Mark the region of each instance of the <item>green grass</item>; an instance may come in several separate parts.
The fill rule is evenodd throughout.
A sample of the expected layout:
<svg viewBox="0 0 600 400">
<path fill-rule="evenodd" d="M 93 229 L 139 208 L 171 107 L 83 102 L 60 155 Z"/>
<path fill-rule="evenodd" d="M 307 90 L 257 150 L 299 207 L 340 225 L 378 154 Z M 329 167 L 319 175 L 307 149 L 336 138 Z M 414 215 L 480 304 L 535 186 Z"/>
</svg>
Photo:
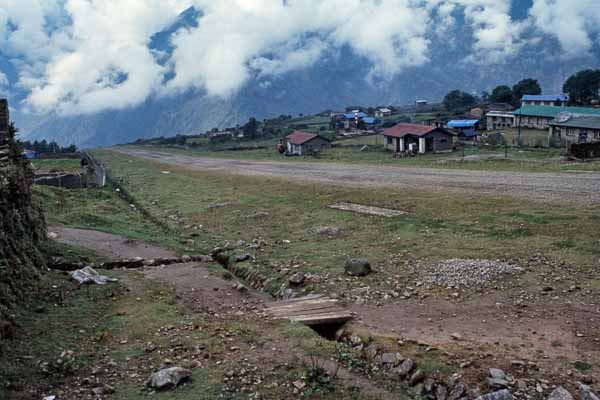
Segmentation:
<svg viewBox="0 0 600 400">
<path fill-rule="evenodd" d="M 80 159 L 36 159 L 31 162 L 36 170 L 37 169 L 44 171 L 52 171 L 52 170 L 68 172 L 80 172 L 81 170 Z"/>
<path fill-rule="evenodd" d="M 184 237 L 192 232 L 185 226 L 201 226 L 194 243 L 199 252 L 228 242 L 265 240 L 268 244 L 256 254 L 259 269 L 266 276 L 278 276 L 275 267 L 299 264 L 304 271 L 337 277 L 343 274 L 343 262 L 348 257 L 366 257 L 382 273 L 365 278 L 362 285 L 385 285 L 386 276 L 408 274 L 392 257 L 396 255 L 428 261 L 452 258 L 520 258 L 526 260 L 532 254 L 538 252 L 585 266 L 594 265 L 598 255 L 596 239 L 600 229 L 594 219 L 594 210 L 574 206 L 542 204 L 509 198 L 421 192 L 412 190 L 374 189 L 328 186 L 317 184 L 292 182 L 282 179 L 240 176 L 192 170 L 127 157 L 108 151 L 98 151 L 98 155 L 136 198 L 154 215 L 168 223 L 175 212 L 180 218 L 180 223 L 173 227 Z M 327 206 L 340 202 L 350 202 L 408 211 L 408 215 L 388 219 L 332 210 Z M 347 234 L 339 238 L 325 238 L 309 233 L 317 226 L 336 226 L 344 229 Z M 262 212 L 270 213 L 267 218 L 255 219 L 249 216 Z M 336 290 L 327 284 L 316 285 L 317 290 Z M 558 245 L 567 236 L 574 245 Z M 159 236 L 156 240 L 168 246 L 172 243 Z M 215 203 L 225 203 L 225 207 L 211 208 Z M 161 174 L 166 169 L 171 171 L 170 175 Z M 290 244 L 283 244 L 281 240 L 289 240 Z M 108 217 L 96 216 L 100 221 Z"/>
</svg>

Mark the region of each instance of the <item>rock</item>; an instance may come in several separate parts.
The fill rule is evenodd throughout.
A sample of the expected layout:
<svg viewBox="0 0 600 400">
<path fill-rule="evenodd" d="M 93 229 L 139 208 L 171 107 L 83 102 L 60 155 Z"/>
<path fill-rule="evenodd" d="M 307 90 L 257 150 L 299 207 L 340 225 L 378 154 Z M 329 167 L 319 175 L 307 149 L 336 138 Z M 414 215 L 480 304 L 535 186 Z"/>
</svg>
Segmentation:
<svg viewBox="0 0 600 400">
<path fill-rule="evenodd" d="M 92 389 L 92 393 L 97 396 L 107 395 L 110 394 L 114 394 L 115 390 L 112 386 L 105 384 L 105 385 L 98 387 L 96 387 Z"/>
<path fill-rule="evenodd" d="M 398 353 L 391 353 L 387 352 L 389 353 L 384 353 L 379 357 L 379 361 L 380 363 L 390 367 L 395 367 L 399 365 L 403 360 L 403 357 Z"/>
<path fill-rule="evenodd" d="M 581 400 L 600 400 L 598 396 L 593 392 L 589 386 L 583 384 L 579 384 L 579 387 L 581 395 Z"/>
<path fill-rule="evenodd" d="M 438 400 L 447 400 L 448 396 L 448 390 L 446 386 L 442 384 L 438 384 L 436 387 L 435 394 L 435 398 Z"/>
<path fill-rule="evenodd" d="M 328 226 L 324 226 L 322 227 L 317 227 L 310 231 L 315 233 L 314 234 L 323 236 L 334 237 L 338 237 L 343 235 L 343 229 L 339 228 L 340 227 Z"/>
<path fill-rule="evenodd" d="M 490 393 L 477 397 L 476 400 L 513 400 L 513 397 L 509 390 L 505 389 L 496 392 Z"/>
<path fill-rule="evenodd" d="M 496 368 L 490 368 L 489 371 L 489 376 L 492 378 L 496 379 L 500 379 L 504 380 L 506 379 L 506 375 L 504 371 L 500 369 Z"/>
<path fill-rule="evenodd" d="M 503 389 L 507 387 L 508 387 L 508 383 L 505 379 L 495 378 L 487 378 L 488 386 L 493 389 Z"/>
<path fill-rule="evenodd" d="M 235 262 L 244 262 L 249 260 L 252 258 L 251 254 L 247 253 L 240 255 L 236 256 Z"/>
<path fill-rule="evenodd" d="M 409 385 L 411 386 L 415 386 L 425 380 L 425 374 L 421 369 L 417 369 L 412 375 L 409 380 Z"/>
<path fill-rule="evenodd" d="M 462 398 L 466 393 L 466 388 L 463 382 L 459 381 L 456 381 L 452 386 L 452 388 L 449 393 L 448 398 L 447 400 L 458 400 Z"/>
<path fill-rule="evenodd" d="M 415 367 L 415 362 L 411 359 L 407 359 L 402 362 L 397 371 L 400 377 L 404 378 L 408 376 L 412 371 Z"/>
<path fill-rule="evenodd" d="M 368 260 L 364 259 L 348 259 L 345 264 L 345 271 L 347 275 L 354 276 L 366 276 L 372 272 L 371 266 Z"/>
<path fill-rule="evenodd" d="M 436 386 L 435 380 L 432 378 L 426 378 L 423 384 L 423 393 L 427 395 L 429 394 L 433 394 L 435 389 L 435 384 Z"/>
<path fill-rule="evenodd" d="M 152 374 L 148 382 L 147 381 L 147 386 L 157 390 L 165 390 L 174 388 L 191 378 L 192 372 L 189 370 L 179 367 L 172 367 L 163 369 Z"/>
<path fill-rule="evenodd" d="M 288 279 L 288 280 L 291 285 L 295 286 L 299 286 L 303 284 L 306 278 L 306 274 L 303 272 L 298 272 L 294 274 Z"/>
<path fill-rule="evenodd" d="M 58 238 L 59 237 L 58 233 L 54 232 L 49 232 L 48 234 L 48 238 L 54 240 Z"/>
<path fill-rule="evenodd" d="M 458 341 L 459 341 L 463 340 L 463 336 L 459 333 L 452 333 L 451 336 L 452 339 Z"/>
<path fill-rule="evenodd" d="M 549 395 L 548 400 L 573 400 L 573 396 L 563 387 L 559 386 Z"/>
</svg>

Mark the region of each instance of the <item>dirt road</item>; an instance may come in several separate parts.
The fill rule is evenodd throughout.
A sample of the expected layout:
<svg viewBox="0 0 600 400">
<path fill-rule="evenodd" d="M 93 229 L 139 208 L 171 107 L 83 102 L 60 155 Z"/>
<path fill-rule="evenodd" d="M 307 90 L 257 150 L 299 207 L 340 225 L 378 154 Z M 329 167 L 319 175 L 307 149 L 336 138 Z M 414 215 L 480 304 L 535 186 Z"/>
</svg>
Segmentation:
<svg viewBox="0 0 600 400">
<path fill-rule="evenodd" d="M 163 163 L 203 170 L 213 170 L 246 175 L 264 176 L 347 185 L 374 186 L 420 189 L 436 191 L 465 192 L 476 194 L 506 195 L 538 201 L 565 201 L 585 205 L 600 205 L 600 173 L 583 172 L 547 173 L 526 173 L 417 168 L 387 166 L 338 164 L 334 163 L 281 162 L 225 159 L 179 155 L 144 149 L 116 148 L 115 151 L 131 156 L 154 160 Z"/>
</svg>

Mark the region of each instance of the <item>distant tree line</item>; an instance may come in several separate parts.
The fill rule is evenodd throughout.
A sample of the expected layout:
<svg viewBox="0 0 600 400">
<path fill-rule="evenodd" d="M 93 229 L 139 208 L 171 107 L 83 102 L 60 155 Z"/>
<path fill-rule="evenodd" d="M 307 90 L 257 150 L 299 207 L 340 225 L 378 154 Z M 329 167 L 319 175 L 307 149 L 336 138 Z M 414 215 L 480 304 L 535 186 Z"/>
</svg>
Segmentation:
<svg viewBox="0 0 600 400">
<path fill-rule="evenodd" d="M 507 85 L 500 85 L 493 89 L 491 93 L 485 92 L 478 96 L 458 90 L 454 90 L 448 93 L 444 98 L 443 103 L 446 109 L 453 112 L 462 111 L 474 106 L 479 103 L 505 103 L 510 104 L 516 107 L 520 106 L 523 95 L 538 95 L 542 93 L 542 89 L 537 79 L 528 78 L 520 81 L 511 87 Z M 570 104 L 576 106 L 586 106 L 599 99 L 600 81 L 600 70 L 584 70 L 574 74 L 566 80 L 563 86 L 563 92 L 569 95 L 570 99 Z"/>
<path fill-rule="evenodd" d="M 39 154 L 54 153 L 76 153 L 78 150 L 76 145 L 71 145 L 64 147 L 60 145 L 53 141 L 49 142 L 45 140 L 39 141 L 27 141 L 19 140 L 19 144 L 25 149 L 34 151 Z"/>
</svg>

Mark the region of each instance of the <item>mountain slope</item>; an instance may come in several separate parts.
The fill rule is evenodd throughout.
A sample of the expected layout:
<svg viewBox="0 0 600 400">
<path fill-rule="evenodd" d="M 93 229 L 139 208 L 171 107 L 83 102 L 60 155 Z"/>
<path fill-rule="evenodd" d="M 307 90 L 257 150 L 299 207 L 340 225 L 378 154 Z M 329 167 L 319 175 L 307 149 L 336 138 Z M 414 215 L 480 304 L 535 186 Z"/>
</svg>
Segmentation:
<svg viewBox="0 0 600 400">
<path fill-rule="evenodd" d="M 84 147 L 102 146 L 131 141 L 141 137 L 145 138 L 180 134 L 199 133 L 215 127 L 225 127 L 245 122 L 251 116 L 262 118 L 284 114 L 312 113 L 328 109 L 338 109 L 351 104 L 371 105 L 408 104 L 419 98 L 439 101 L 449 90 L 458 89 L 478 93 L 484 90 L 490 91 L 498 84 L 513 84 L 522 78 L 531 77 L 539 79 L 546 92 L 557 92 L 570 74 L 578 70 L 597 65 L 599 57 L 597 50 L 595 56 L 566 63 L 560 62 L 558 44 L 549 38 L 522 51 L 518 58 L 510 60 L 510 64 L 479 65 L 464 58 L 471 53 L 472 35 L 468 24 L 459 18 L 451 36 L 434 38 L 430 51 L 430 61 L 423 66 L 406 69 L 391 79 L 372 82 L 366 80 L 371 64 L 347 47 L 327 51 L 310 67 L 276 76 L 256 76 L 236 94 L 226 98 L 207 96 L 203 91 L 193 90 L 166 97 L 154 96 L 135 108 L 106 111 L 92 115 L 65 117 L 54 115 L 38 116 L 13 113 L 17 122 L 28 139 L 51 139 L 63 144 L 74 143 Z M 182 13 L 172 26 L 152 38 L 150 45 L 161 64 L 166 63 L 173 49 L 169 38 L 179 29 L 196 26 L 200 12 L 190 8 Z M 514 5 L 513 12 L 515 18 L 524 18 L 532 2 L 528 0 Z"/>
</svg>

